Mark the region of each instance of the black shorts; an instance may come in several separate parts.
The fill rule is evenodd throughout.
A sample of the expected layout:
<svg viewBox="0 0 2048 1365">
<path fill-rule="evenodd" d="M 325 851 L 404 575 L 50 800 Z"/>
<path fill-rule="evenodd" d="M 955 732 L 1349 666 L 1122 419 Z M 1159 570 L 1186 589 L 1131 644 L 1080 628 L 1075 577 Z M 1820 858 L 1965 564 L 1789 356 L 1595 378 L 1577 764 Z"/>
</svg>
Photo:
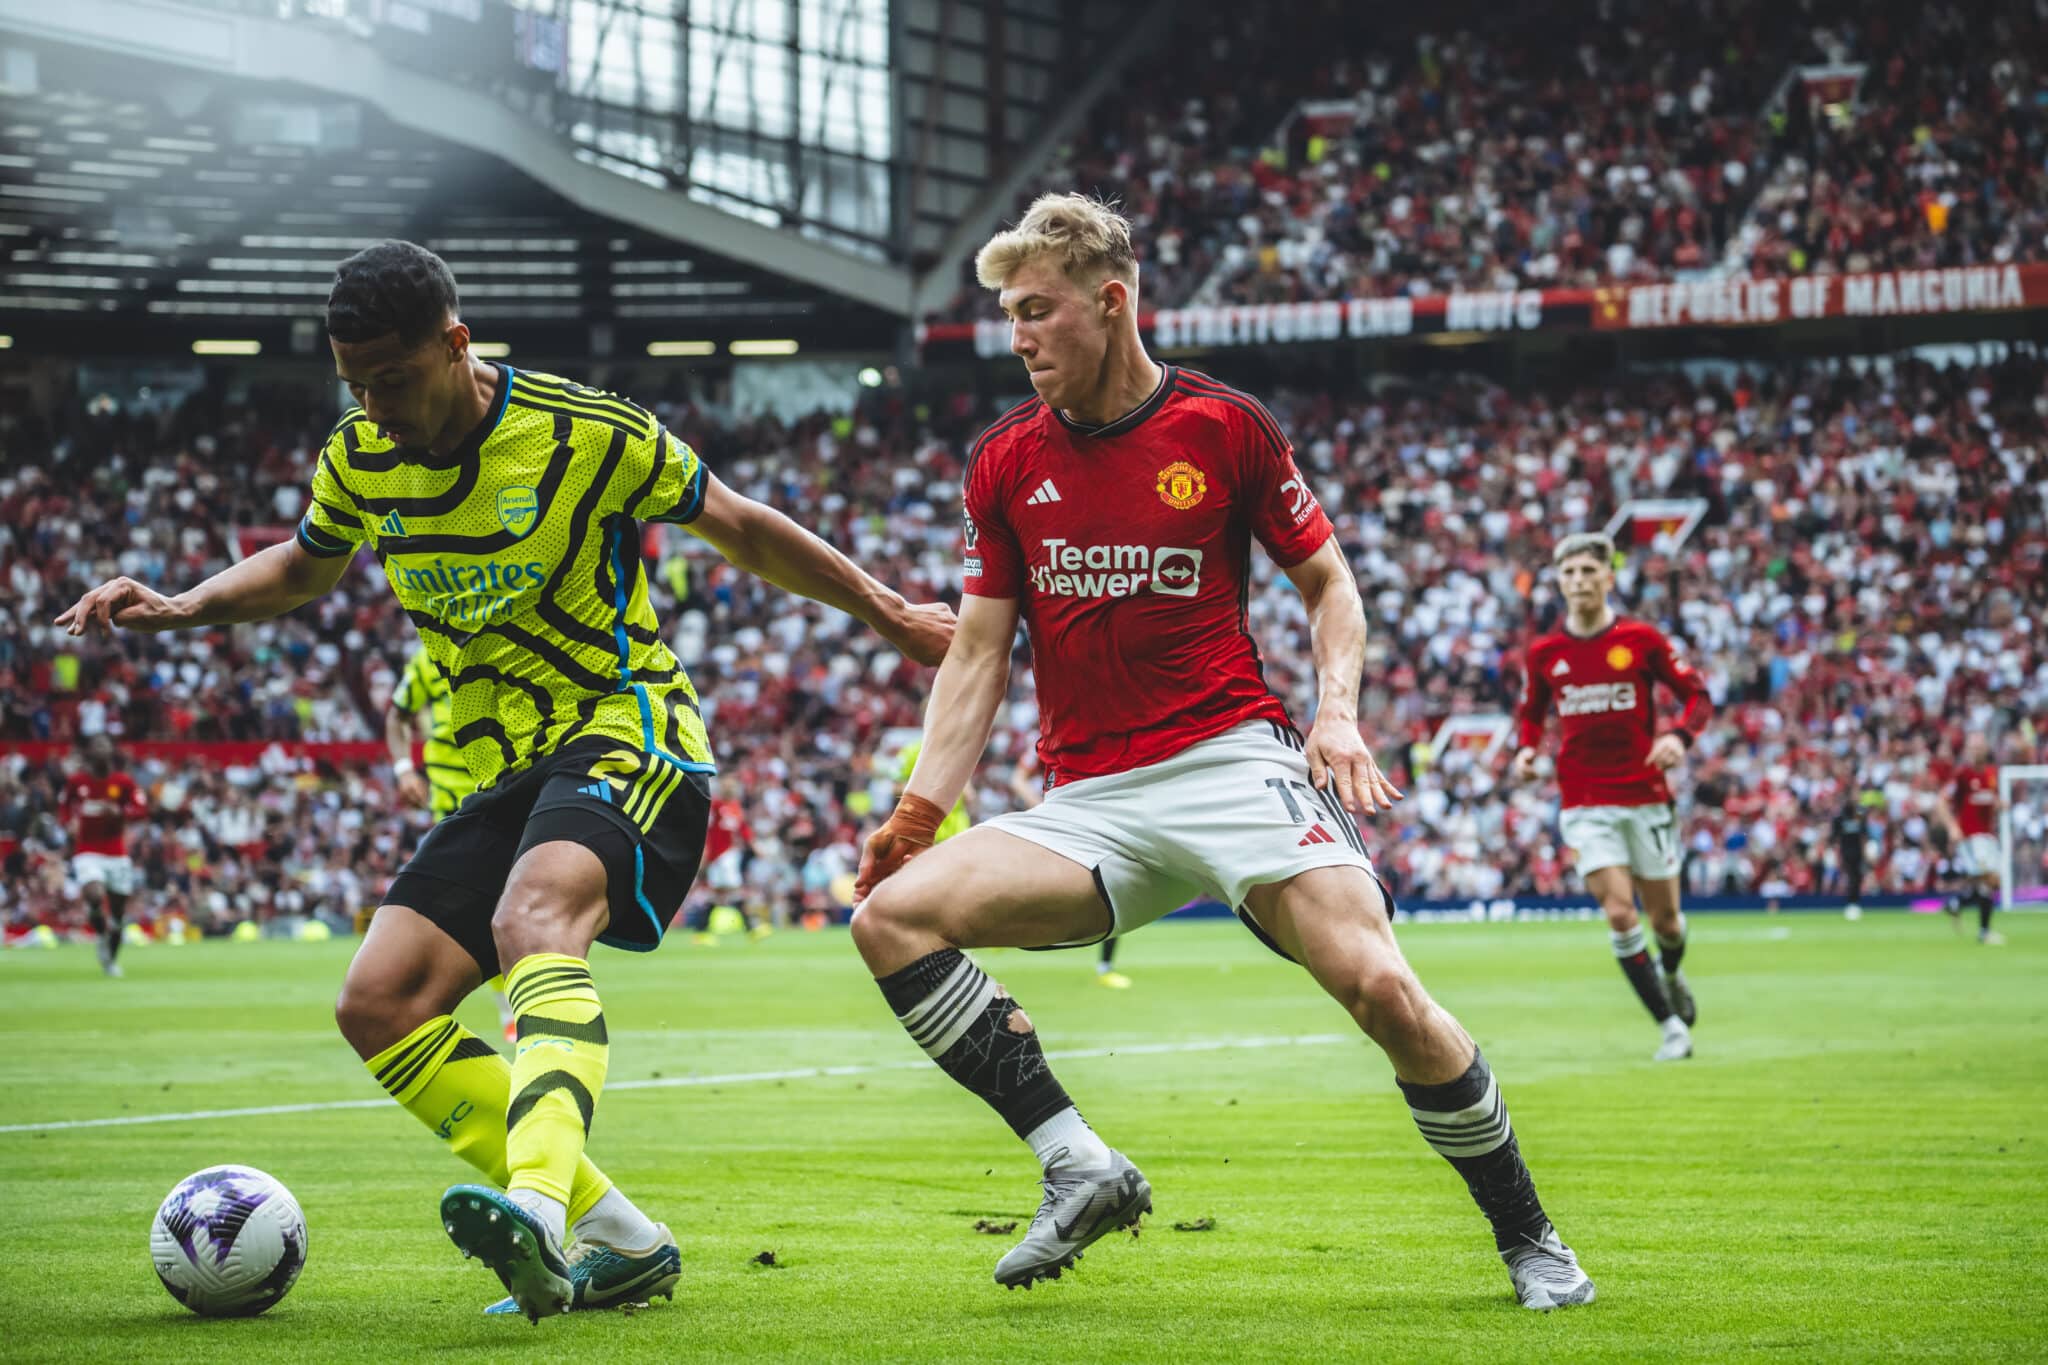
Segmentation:
<svg viewBox="0 0 2048 1365">
<path fill-rule="evenodd" d="M 699 868 L 708 824 L 709 778 L 617 740 L 594 737 L 578 740 L 465 801 L 455 813 L 434 826 L 394 880 L 384 902 L 408 907 L 443 929 L 478 962 L 487 980 L 501 971 L 490 923 L 513 866 L 530 848 L 552 841 L 570 841 L 590 849 L 605 866 L 610 916 L 598 942 L 639 952 L 657 947 Z"/>
</svg>

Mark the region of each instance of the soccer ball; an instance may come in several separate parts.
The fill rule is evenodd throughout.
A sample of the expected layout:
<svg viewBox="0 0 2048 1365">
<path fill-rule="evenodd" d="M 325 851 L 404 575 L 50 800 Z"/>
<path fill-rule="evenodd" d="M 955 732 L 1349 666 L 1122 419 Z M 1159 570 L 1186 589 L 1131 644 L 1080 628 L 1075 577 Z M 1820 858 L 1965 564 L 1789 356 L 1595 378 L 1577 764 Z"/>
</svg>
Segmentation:
<svg viewBox="0 0 2048 1365">
<path fill-rule="evenodd" d="M 157 1275 L 169 1294 L 202 1317 L 256 1316 L 282 1299 L 296 1280 L 306 1260 L 307 1232 L 303 1213 L 288 1189 L 267 1173 L 244 1165 L 219 1165 L 196 1172 L 175 1185 L 158 1210 L 151 1229 L 151 1253 Z"/>
</svg>

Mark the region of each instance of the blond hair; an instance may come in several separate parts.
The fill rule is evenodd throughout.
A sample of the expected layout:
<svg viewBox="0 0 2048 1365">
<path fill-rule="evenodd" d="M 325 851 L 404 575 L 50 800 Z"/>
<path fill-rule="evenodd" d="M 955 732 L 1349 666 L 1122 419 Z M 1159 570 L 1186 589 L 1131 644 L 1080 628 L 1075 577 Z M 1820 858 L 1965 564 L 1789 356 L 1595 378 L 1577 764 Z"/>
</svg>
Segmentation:
<svg viewBox="0 0 2048 1365">
<path fill-rule="evenodd" d="M 1556 545 L 1553 555 L 1553 566 L 1560 566 L 1568 559 L 1581 555 L 1591 555 L 1597 558 L 1601 564 L 1609 566 L 1613 564 L 1616 552 L 1613 540 L 1607 534 L 1596 532 L 1582 532 L 1568 535 Z"/>
<path fill-rule="evenodd" d="M 976 276 L 983 287 L 999 291 L 1016 270 L 1042 255 L 1056 258 L 1068 279 L 1089 287 L 1111 276 L 1136 289 L 1137 269 L 1129 222 L 1108 203 L 1076 193 L 1046 193 L 1035 200 L 1015 227 L 998 233 L 976 254 Z"/>
</svg>

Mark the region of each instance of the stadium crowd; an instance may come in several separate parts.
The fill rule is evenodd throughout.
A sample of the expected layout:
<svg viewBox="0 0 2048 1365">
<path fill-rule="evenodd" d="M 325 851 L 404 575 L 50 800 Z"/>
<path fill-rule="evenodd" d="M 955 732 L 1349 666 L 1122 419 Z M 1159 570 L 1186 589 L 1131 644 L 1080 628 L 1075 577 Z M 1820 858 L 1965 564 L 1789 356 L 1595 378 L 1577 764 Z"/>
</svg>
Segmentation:
<svg viewBox="0 0 2048 1365">
<path fill-rule="evenodd" d="M 1702 498 L 1705 519 L 1677 553 L 1636 552 L 1620 576 L 1624 606 L 1672 630 L 1708 680 L 1718 710 L 1680 782 L 1691 891 L 1758 896 L 1841 889 L 1831 822 L 1847 801 L 1859 805 L 1872 851 L 1867 891 L 1937 890 L 1946 852 L 1935 806 L 1965 733 L 1993 735 L 2003 762 L 2047 762 L 2048 365 L 2019 352 L 2001 361 L 1941 368 L 1911 358 L 1763 371 L 1669 369 L 1551 393 L 1516 393 L 1477 380 L 1388 383 L 1369 395 L 1277 394 L 1272 402 L 1355 565 L 1371 623 L 1364 725 L 1408 802 L 1368 828 L 1369 844 L 1404 900 L 1571 893 L 1551 789 L 1507 784 L 1504 754 L 1432 742 L 1445 716 L 1503 714 L 1519 690 L 1519 653 L 1561 610 L 1543 571 L 1553 536 L 1605 522 L 1630 497 Z M 55 440 L 10 433 L 0 487 L 0 740 L 372 739 L 412 637 L 367 556 L 334 595 L 279 623 L 212 632 L 78 642 L 46 624 L 87 585 L 119 570 L 173 588 L 224 565 L 239 527 L 287 527 L 295 520 L 322 425 L 204 409 L 157 422 L 95 422 Z M 841 913 L 861 834 L 892 797 L 893 768 L 871 758 L 919 717 L 926 678 L 849 620 L 732 571 L 684 531 L 653 527 L 644 546 L 655 603 L 698 687 L 722 768 L 718 796 L 734 852 L 697 893 L 790 915 Z M 177 908 L 203 928 L 316 910 L 343 918 L 376 896 L 425 826 L 424 814 L 400 809 L 383 764 L 291 757 L 278 747 L 229 768 L 191 756 L 127 761 L 151 797 L 152 815 L 135 837 L 143 914 Z M 679 401 L 654 406 L 736 489 L 786 509 L 914 598 L 957 590 L 958 476 L 975 423 L 952 409 L 931 423 L 887 393 L 848 416 L 724 427 Z M 55 803 L 61 760 L 0 753 L 0 897 L 13 924 L 68 914 Z M 1264 561 L 1247 606 L 1271 683 L 1305 721 L 1314 691 L 1305 617 L 1290 584 Z M 1011 766 L 1036 736 L 1028 663 L 1024 657 L 972 801 L 983 815 L 1006 806 Z"/>
<path fill-rule="evenodd" d="M 1605 0 L 1562 18 L 1553 7 L 1514 13 L 1448 5 L 1360 23 L 1356 9 L 1316 0 L 1272 9 L 1210 8 L 1175 26 L 1164 57 L 1133 72 L 1030 190 L 1077 187 L 1119 202 L 1135 225 L 1149 305 L 1257 303 L 1652 282 L 1707 270 L 1781 274 L 2048 260 L 2048 36 L 2038 7 L 2003 5 L 1987 16 L 1961 5 L 1807 3 L 1794 20 L 1753 0 L 1677 5 Z M 1785 79 L 1807 64 L 1861 64 L 1861 98 L 1831 108 L 1830 86 Z M 965 279 L 949 317 L 987 317 L 988 297 Z"/>
</svg>

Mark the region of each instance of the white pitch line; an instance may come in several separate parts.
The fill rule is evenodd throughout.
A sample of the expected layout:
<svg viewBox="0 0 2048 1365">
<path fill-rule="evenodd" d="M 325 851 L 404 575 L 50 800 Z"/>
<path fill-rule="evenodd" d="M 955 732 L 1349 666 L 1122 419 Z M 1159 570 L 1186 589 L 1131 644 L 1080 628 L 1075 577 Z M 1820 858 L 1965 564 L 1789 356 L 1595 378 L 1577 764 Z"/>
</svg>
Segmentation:
<svg viewBox="0 0 2048 1365">
<path fill-rule="evenodd" d="M 0 1134 L 134 1126 L 389 1107 L 391 1100 L 360 1099 L 34 1123 L 0 1125 Z M 901 1062 L 627 1080 L 606 1084 L 606 1092 L 763 1083 L 928 1069 L 930 1061 Z M 1331 1045 L 1358 1040 L 1354 1034 L 1322 1034 L 1314 1035 L 1197 1040 L 1168 1043 L 1134 1043 L 1083 1049 L 1054 1050 L 1046 1053 L 1049 1060 L 1077 1060 L 1123 1055 L 1153 1055 Z"/>
</svg>

